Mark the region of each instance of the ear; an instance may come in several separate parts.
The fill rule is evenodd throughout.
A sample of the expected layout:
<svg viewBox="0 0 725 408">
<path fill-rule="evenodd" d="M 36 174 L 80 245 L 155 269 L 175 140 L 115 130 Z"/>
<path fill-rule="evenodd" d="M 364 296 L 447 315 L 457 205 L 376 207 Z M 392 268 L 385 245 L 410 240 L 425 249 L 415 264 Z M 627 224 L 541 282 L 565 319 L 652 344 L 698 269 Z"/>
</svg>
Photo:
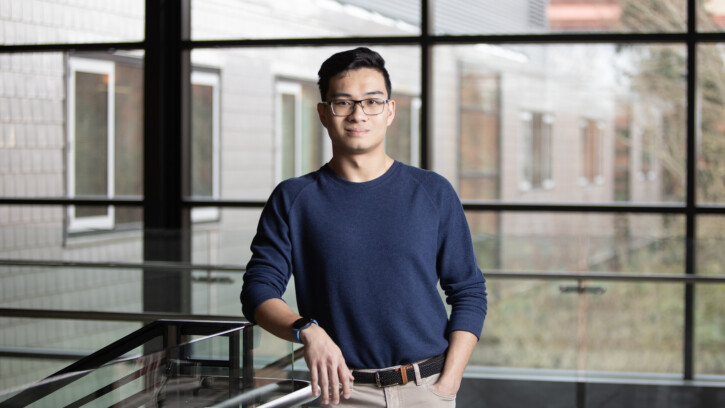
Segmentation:
<svg viewBox="0 0 725 408">
<path fill-rule="evenodd" d="M 328 127 L 327 120 L 327 110 L 328 106 L 326 104 L 322 103 L 318 103 L 317 106 L 317 110 L 320 121 L 322 125 L 326 128 Z"/>
<path fill-rule="evenodd" d="M 388 115 L 387 122 L 387 126 L 391 125 L 395 116 L 395 101 L 393 100 L 389 100 L 387 105 Z"/>
</svg>

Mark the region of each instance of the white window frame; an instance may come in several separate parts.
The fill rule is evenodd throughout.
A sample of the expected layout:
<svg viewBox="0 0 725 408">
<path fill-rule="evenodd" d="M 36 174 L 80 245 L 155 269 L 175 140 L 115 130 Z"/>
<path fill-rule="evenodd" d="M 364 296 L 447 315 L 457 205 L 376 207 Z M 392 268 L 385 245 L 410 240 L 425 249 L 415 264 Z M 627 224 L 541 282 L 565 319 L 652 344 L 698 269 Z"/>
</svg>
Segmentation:
<svg viewBox="0 0 725 408">
<path fill-rule="evenodd" d="M 75 192 L 75 171 L 76 149 L 75 137 L 76 125 L 75 121 L 76 107 L 76 72 L 108 75 L 108 99 L 107 147 L 107 196 L 113 199 L 115 188 L 114 184 L 115 174 L 114 152 L 115 141 L 115 63 L 111 61 L 96 60 L 73 57 L 69 59 L 69 87 L 67 99 L 67 134 L 68 144 L 67 148 L 68 166 L 67 178 L 68 196 L 72 198 L 76 197 Z M 113 229 L 115 221 L 115 211 L 113 206 L 107 206 L 107 215 L 90 217 L 76 217 L 76 206 L 69 206 L 67 210 L 68 216 L 68 231 L 77 232 Z"/>
<path fill-rule="evenodd" d="M 416 96 L 411 98 L 411 121 L 410 125 L 411 131 L 410 137 L 411 155 L 411 165 L 417 167 L 420 163 L 420 113 L 422 105 L 421 98 Z"/>
<path fill-rule="evenodd" d="M 520 127 L 519 138 L 519 190 L 523 192 L 541 190 L 549 190 L 554 188 L 555 184 L 553 178 L 553 127 L 555 120 L 552 114 L 534 110 L 520 111 L 518 123 Z M 533 133 L 532 124 L 534 113 L 542 115 L 542 123 L 548 124 L 551 130 L 547 145 L 543 147 L 542 154 L 542 166 L 547 167 L 551 173 L 547 177 L 542 179 L 542 183 L 541 187 L 534 187 L 529 179 L 525 178 L 524 171 L 529 154 L 533 149 L 532 143 L 533 141 Z"/>
<path fill-rule="evenodd" d="M 220 79 L 219 74 L 209 72 L 193 71 L 191 74 L 191 81 L 192 85 L 203 85 L 212 87 L 213 96 L 212 117 L 212 198 L 215 200 L 220 198 Z M 219 219 L 219 207 L 202 207 L 200 208 L 193 208 L 191 212 L 191 218 L 192 222 L 197 222 L 214 221 Z"/>
<path fill-rule="evenodd" d="M 294 136 L 294 155 L 295 161 L 294 172 L 294 176 L 300 176 L 302 171 L 302 148 L 301 144 L 302 130 L 302 84 L 288 81 L 277 81 L 275 88 L 275 142 L 274 146 L 275 168 L 275 179 L 277 183 L 281 182 L 283 178 L 282 169 L 282 163 L 283 157 L 282 148 L 283 144 L 282 139 L 282 119 L 281 115 L 282 109 L 282 95 L 293 95 L 295 98 L 295 109 Z"/>
</svg>

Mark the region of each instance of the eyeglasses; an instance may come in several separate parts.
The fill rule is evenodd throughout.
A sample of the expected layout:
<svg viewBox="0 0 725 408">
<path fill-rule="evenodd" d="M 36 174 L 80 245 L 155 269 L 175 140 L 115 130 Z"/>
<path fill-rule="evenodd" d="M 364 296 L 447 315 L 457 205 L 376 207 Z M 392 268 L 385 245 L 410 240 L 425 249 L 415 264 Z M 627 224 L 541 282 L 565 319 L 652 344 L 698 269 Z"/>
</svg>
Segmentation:
<svg viewBox="0 0 725 408">
<path fill-rule="evenodd" d="M 371 99 L 357 100 L 342 100 L 326 101 L 321 103 L 328 104 L 331 108 L 333 115 L 338 116 L 348 116 L 353 113 L 356 104 L 360 104 L 363 112 L 367 115 L 377 115 L 382 113 L 386 104 L 390 101 L 386 99 L 376 98 L 369 98 Z"/>
</svg>

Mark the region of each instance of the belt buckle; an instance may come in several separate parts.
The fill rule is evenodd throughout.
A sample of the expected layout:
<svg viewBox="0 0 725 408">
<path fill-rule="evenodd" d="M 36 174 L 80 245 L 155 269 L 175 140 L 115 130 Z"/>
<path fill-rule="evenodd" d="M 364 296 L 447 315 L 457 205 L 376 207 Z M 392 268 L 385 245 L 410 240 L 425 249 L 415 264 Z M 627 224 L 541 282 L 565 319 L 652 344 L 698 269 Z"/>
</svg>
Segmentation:
<svg viewBox="0 0 725 408">
<path fill-rule="evenodd" d="M 383 370 L 377 371 L 375 372 L 375 376 L 376 384 L 378 388 L 384 388 L 394 386 L 399 384 L 396 384 L 396 383 L 384 385 L 381 382 L 380 373 L 392 371 L 395 371 L 395 369 L 390 369 L 388 370 Z"/>
</svg>

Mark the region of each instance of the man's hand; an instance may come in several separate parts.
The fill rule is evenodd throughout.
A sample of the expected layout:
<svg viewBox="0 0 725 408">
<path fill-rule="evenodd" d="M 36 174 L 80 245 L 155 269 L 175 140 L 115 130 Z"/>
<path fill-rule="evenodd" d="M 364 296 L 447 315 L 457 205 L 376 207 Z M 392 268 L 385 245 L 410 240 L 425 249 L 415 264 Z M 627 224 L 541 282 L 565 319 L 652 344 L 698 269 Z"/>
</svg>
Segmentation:
<svg viewBox="0 0 725 408">
<path fill-rule="evenodd" d="M 465 368 L 474 350 L 478 340 L 477 336 L 465 331 L 454 331 L 450 334 L 449 347 L 446 357 L 446 361 L 441 375 L 436 383 L 432 385 L 432 388 L 439 393 L 450 395 L 455 395 L 459 390 Z"/>
<path fill-rule="evenodd" d="M 354 378 L 347 366 L 339 348 L 322 328 L 313 324 L 308 328 L 301 331 L 300 337 L 305 347 L 304 356 L 310 372 L 310 378 L 314 395 L 318 397 L 318 383 L 322 396 L 322 405 L 331 403 L 337 405 L 340 401 L 340 387 L 342 391 L 342 396 L 346 399 L 350 398 L 351 390 L 351 382 Z"/>
</svg>

